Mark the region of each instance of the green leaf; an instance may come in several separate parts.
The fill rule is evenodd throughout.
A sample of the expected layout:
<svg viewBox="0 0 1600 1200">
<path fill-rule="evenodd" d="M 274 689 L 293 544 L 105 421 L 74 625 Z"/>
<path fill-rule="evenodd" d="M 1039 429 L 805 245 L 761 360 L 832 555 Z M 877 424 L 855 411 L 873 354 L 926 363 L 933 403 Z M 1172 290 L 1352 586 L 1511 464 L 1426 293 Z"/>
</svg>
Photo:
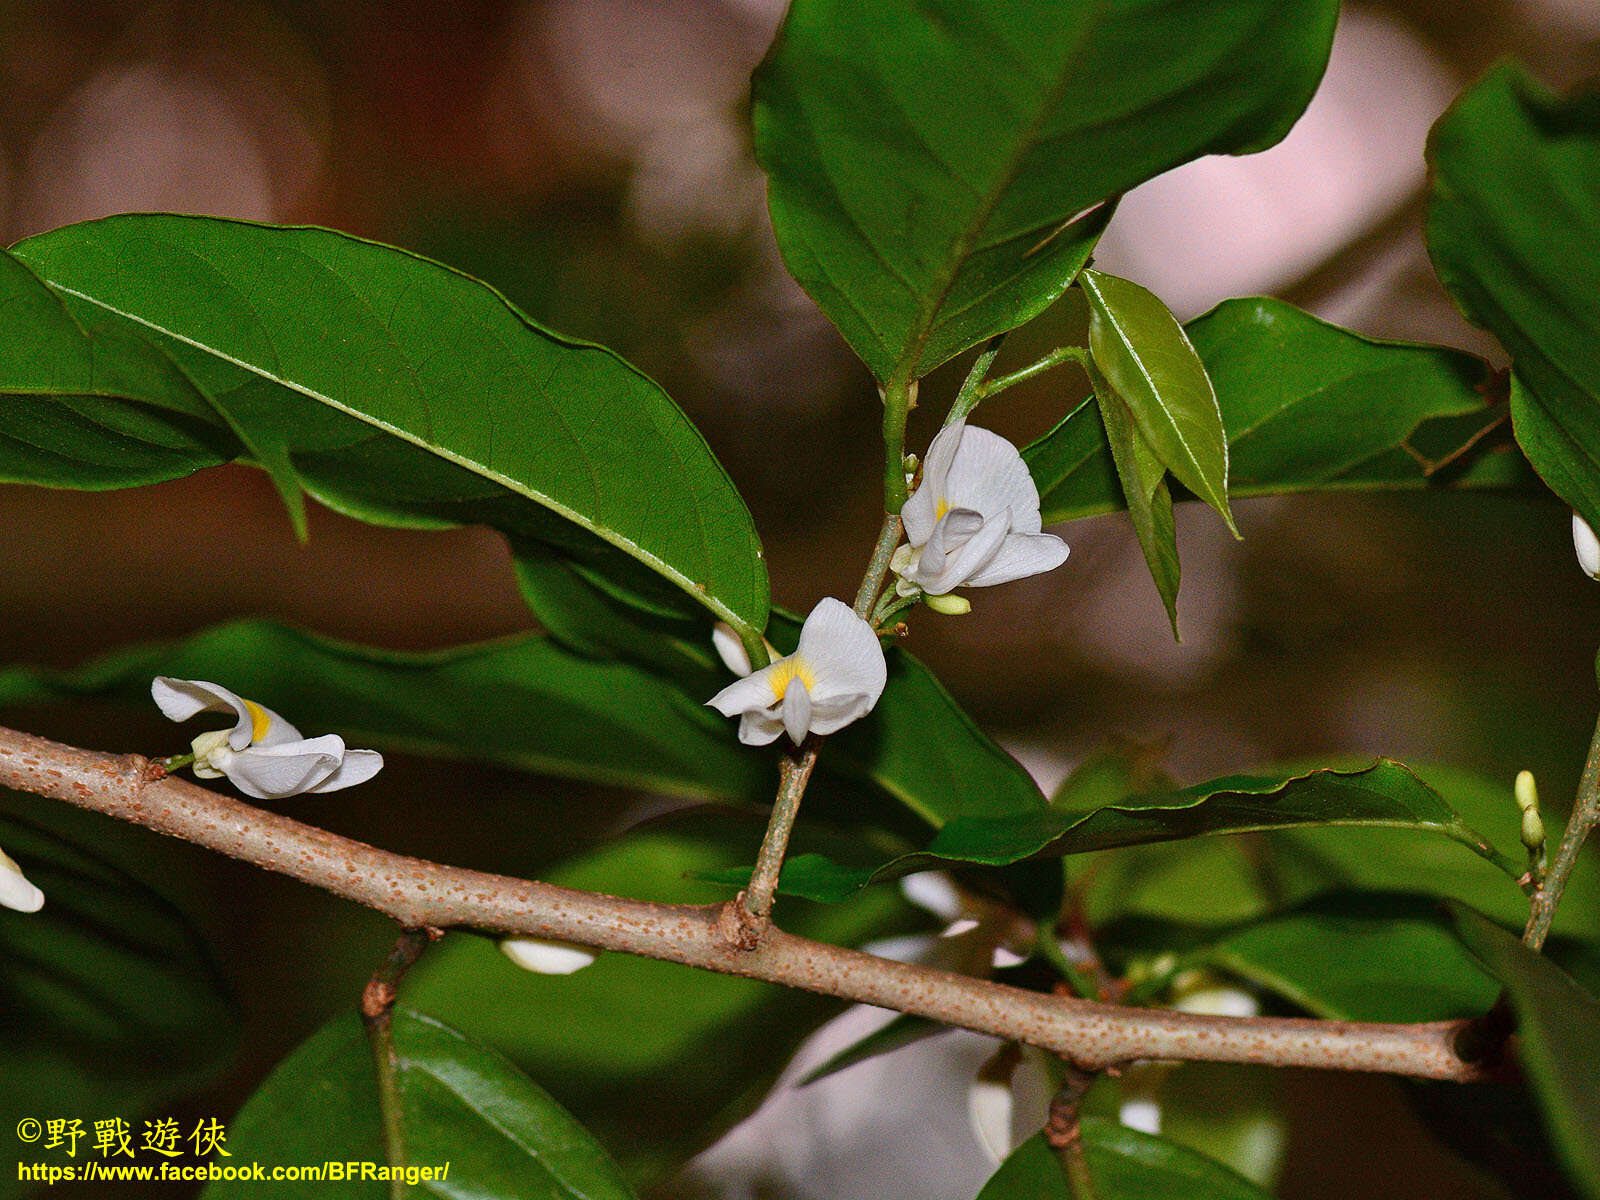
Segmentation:
<svg viewBox="0 0 1600 1200">
<path fill-rule="evenodd" d="M 1492 332 L 1509 351 L 1522 387 L 1513 391 L 1512 416 L 1518 442 L 1548 486 L 1592 524 L 1600 520 L 1600 290 L 1600 92 L 1580 92 L 1565 100 L 1552 94 L 1513 63 L 1501 63 L 1464 94 L 1436 125 L 1428 141 L 1433 187 L 1427 229 L 1428 248 L 1437 272 L 1466 317 Z"/>
<path fill-rule="evenodd" d="M 993 818 L 963 817 L 944 826 L 924 850 L 900 856 L 875 868 L 848 867 L 817 855 L 802 855 L 786 862 L 780 879 L 781 891 L 823 901 L 838 901 L 867 884 L 929 868 L 963 865 L 1003 866 L 1038 856 L 1060 856 L 1210 835 L 1329 825 L 1413 830 L 1441 835 L 1470 849 L 1515 878 L 1521 869 L 1461 819 L 1437 793 L 1402 764 L 1381 758 L 1368 767 L 1352 770 L 1317 769 L 1285 776 L 1231 776 L 1171 792 L 1135 796 L 1085 812 L 1053 807 L 1045 812 Z"/>
<path fill-rule="evenodd" d="M 1258 151 L 1281 139 L 1306 105 L 1325 67 L 1337 6 L 1332 0 L 1185 0 L 1157 5 L 1135 0 L 1002 1 L 977 6 L 958 0 L 886 5 L 870 0 L 798 0 L 754 80 L 755 152 L 769 179 L 769 201 L 784 262 L 880 380 L 909 382 L 964 349 L 1031 319 L 1065 290 L 1086 260 L 1110 212 L 1079 214 L 1174 166 L 1205 154 Z"/>
<path fill-rule="evenodd" d="M 121 1115 L 137 1128 L 134 1117 L 217 1080 L 232 1056 L 238 1028 L 237 1008 L 198 932 L 178 909 L 124 868 L 62 832 L 12 814 L 26 799 L 0 792 L 8 812 L 0 814 L 0 845 L 46 895 L 44 909 L 30 915 L 0 908 L 0 1011 L 5 1013 L 6 1035 L 0 1039 L 0 1128 L 13 1131 L 22 1117 L 78 1116 L 89 1131 L 91 1116 Z M 14 1176 L 0 1179 L 0 1195 L 19 1194 Z"/>
<path fill-rule="evenodd" d="M 144 343 L 133 358 L 145 374 L 158 373 L 148 360 L 169 359 L 204 400 L 180 411 L 192 424 L 209 405 L 211 429 L 188 469 L 213 465 L 219 443 L 267 468 L 297 504 L 300 488 L 333 508 L 375 523 L 424 527 L 480 522 L 555 547 L 605 573 L 643 566 L 752 638 L 767 619 L 767 580 L 748 510 L 694 428 L 660 388 L 607 350 L 543 331 L 484 284 L 405 252 L 322 229 L 270 227 L 206 218 L 137 213 L 71 226 L 19 242 L 12 252 L 60 301 L 53 309 L 15 268 L 0 274 L 1 299 L 25 319 L 7 324 L 7 343 L 23 347 L 43 336 L 61 355 L 41 362 L 33 351 L 0 357 L 0 391 L 14 396 L 6 432 L 26 445 L 8 450 L 4 478 L 69 487 L 110 485 L 101 469 L 111 429 L 132 443 L 142 474 L 178 474 L 176 437 L 165 430 L 181 407 L 170 369 L 156 388 L 124 386 L 116 371 L 128 366 L 102 346 L 102 329 L 118 345 Z M 154 412 L 163 420 L 153 449 L 143 443 Z"/>
<path fill-rule="evenodd" d="M 615 1165 L 593 1138 L 540 1087 L 498 1054 L 429 1017 L 404 1007 L 395 1009 L 392 1030 L 406 1159 L 413 1168 L 449 1168 L 444 1179 L 416 1184 L 418 1190 L 444 1196 L 491 1196 L 508 1200 L 631 1200 L 633 1195 Z M 372 1052 L 360 1019 L 351 1012 L 331 1021 L 282 1061 L 228 1126 L 227 1147 L 236 1163 L 299 1164 L 352 1161 L 385 1164 Z M 249 1196 L 318 1197 L 334 1194 L 387 1199 L 391 1184 L 381 1180 L 280 1182 L 216 1181 L 203 1192 L 207 1200 Z"/>
<path fill-rule="evenodd" d="M 628 955 L 603 953 L 593 965 L 567 977 L 536 976 L 514 967 L 488 939 L 453 934 L 426 955 L 406 980 L 407 1001 L 427 1007 L 474 1038 L 496 1045 L 536 1077 L 606 1143 L 640 1187 L 680 1165 L 756 1106 L 806 1035 L 843 1009 L 842 1002 L 772 985 Z M 738 827 L 708 813 L 695 813 L 638 829 L 546 875 L 554 883 L 671 903 L 716 903 L 727 893 L 692 876 L 747 859 L 762 830 L 759 819 Z M 896 892 L 884 888 L 851 905 L 819 908 L 786 900 L 782 906 L 784 927 L 803 936 L 849 946 L 919 928 L 919 917 Z"/>
<path fill-rule="evenodd" d="M 1505 408 L 1487 402 L 1490 369 L 1480 358 L 1445 348 L 1372 340 L 1321 321 L 1279 300 L 1248 298 L 1227 301 L 1185 327 L 1215 389 L 1228 444 L 1228 494 L 1235 498 L 1325 490 L 1413 489 L 1441 485 L 1506 488 L 1526 486 L 1529 474 L 1519 454 L 1498 452 L 1490 433 L 1505 418 Z M 1047 524 L 1113 511 L 1124 505 L 1110 450 L 1093 406 L 1083 405 L 1023 452 L 1040 491 Z"/>
<path fill-rule="evenodd" d="M 1089 347 L 1099 378 L 1105 382 L 1124 405 L 1153 460 L 1136 473 L 1141 490 L 1152 494 L 1160 477 L 1151 478 L 1158 463 L 1220 514 L 1237 537 L 1228 503 L 1228 446 L 1217 399 L 1203 364 L 1177 320 L 1156 296 L 1131 281 L 1089 270 L 1078 280 L 1090 306 Z M 1113 452 L 1127 445 L 1127 435 L 1108 426 Z M 1128 478 L 1119 465 L 1125 486 Z"/>
<path fill-rule="evenodd" d="M 1396 1022 L 1420 1022 L 1482 1015 L 1493 1003 L 1497 988 L 1461 948 L 1437 899 L 1401 893 L 1336 892 L 1235 930 L 1202 951 L 1197 958 L 1272 991 L 1313 1015 L 1336 1020 Z"/>
<path fill-rule="evenodd" d="M 1100 1116 L 1083 1117 L 1081 1128 L 1085 1156 L 1097 1200 L 1268 1200 L 1267 1193 L 1222 1165 L 1164 1139 L 1130 1129 Z M 1074 1200 L 1074 1193 L 1067 1180 L 1058 1157 L 1040 1133 L 1027 1140 L 1010 1155 L 980 1192 L 976 1200 Z"/>
<path fill-rule="evenodd" d="M 546 773 L 702 799 L 746 799 L 770 793 L 773 771 L 762 758 L 744 751 L 715 716 L 634 666 L 588 660 L 534 634 L 422 654 L 376 650 L 313 635 L 271 622 L 236 620 L 177 642 L 134 647 L 70 671 L 0 668 L 0 704 L 29 704 L 107 694 L 140 706 L 148 705 L 150 681 L 157 674 L 213 680 L 285 714 L 308 731 L 342 733 L 352 742 L 490 762 Z M 173 729 L 174 744 L 187 743 L 196 729 Z"/>
<path fill-rule="evenodd" d="M 1177 599 L 1181 575 L 1176 542 L 1175 517 L 1170 492 L 1165 481 L 1166 467 L 1138 427 L 1127 405 L 1096 368 L 1090 371 L 1103 425 L 1130 518 L 1149 569 L 1168 614 L 1176 638 L 1178 634 Z"/>
<path fill-rule="evenodd" d="M 1463 904 L 1451 904 L 1450 911 L 1462 942 L 1504 987 L 1517 1021 L 1517 1052 L 1543 1110 L 1547 1123 L 1571 1177 L 1591 1197 L 1600 1197 L 1600 1001 L 1580 987 L 1554 963 L 1523 945 L 1517 937 Z"/>
</svg>

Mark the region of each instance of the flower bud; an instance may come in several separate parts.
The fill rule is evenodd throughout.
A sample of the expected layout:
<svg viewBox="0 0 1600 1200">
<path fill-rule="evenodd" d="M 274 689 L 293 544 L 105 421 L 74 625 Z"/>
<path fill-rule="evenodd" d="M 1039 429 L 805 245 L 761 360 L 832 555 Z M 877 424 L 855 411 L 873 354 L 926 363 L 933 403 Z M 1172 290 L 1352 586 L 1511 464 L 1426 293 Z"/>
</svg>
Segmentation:
<svg viewBox="0 0 1600 1200">
<path fill-rule="evenodd" d="M 501 951 L 519 967 L 536 973 L 558 975 L 570 974 L 592 964 L 598 956 L 598 952 L 588 947 L 554 939 L 508 938 L 499 943 Z"/>
<path fill-rule="evenodd" d="M 971 602 L 965 598 L 950 594 L 924 595 L 924 603 L 932 610 L 943 615 L 956 616 L 965 615 L 971 611 Z"/>
<path fill-rule="evenodd" d="M 1582 516 L 1574 512 L 1572 519 L 1572 532 L 1575 551 L 1581 569 L 1593 579 L 1600 580 L 1600 539 Z"/>
</svg>

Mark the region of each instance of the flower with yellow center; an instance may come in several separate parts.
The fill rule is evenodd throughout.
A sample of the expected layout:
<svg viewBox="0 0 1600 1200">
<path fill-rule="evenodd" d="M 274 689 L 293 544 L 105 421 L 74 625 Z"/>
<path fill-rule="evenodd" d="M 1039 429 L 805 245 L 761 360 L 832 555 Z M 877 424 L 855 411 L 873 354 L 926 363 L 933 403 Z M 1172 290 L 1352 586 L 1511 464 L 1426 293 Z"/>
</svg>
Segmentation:
<svg viewBox="0 0 1600 1200">
<path fill-rule="evenodd" d="M 1056 568 L 1068 557 L 1068 547 L 1059 537 L 1042 533 L 1040 501 L 1036 485 L 1016 448 L 1005 438 L 961 420 L 948 425 L 936 436 L 925 458 L 921 485 L 901 509 L 907 543 L 898 549 L 891 564 L 898 576 L 896 591 L 907 596 L 920 592 L 937 597 L 963 586 L 992 586 Z"/>
<path fill-rule="evenodd" d="M 732 630 L 715 630 L 712 640 L 729 668 L 742 676 L 707 702 L 725 716 L 740 715 L 739 739 L 747 745 L 767 745 L 786 732 L 796 746 L 810 733 L 829 735 L 871 711 L 886 685 L 886 661 L 873 628 L 838 599 L 824 598 L 804 621 L 796 651 L 755 672 Z"/>
<path fill-rule="evenodd" d="M 307 792 L 325 792 L 348 787 L 371 778 L 383 765 L 382 755 L 370 750 L 348 750 L 337 734 L 308 738 L 278 714 L 213 683 L 157 676 L 152 685 L 152 697 L 168 718 L 181 723 L 204 711 L 232 712 L 237 719 L 234 727 L 201 734 L 192 741 L 194 775 L 207 779 L 226 777 L 242 792 L 257 799 L 279 798 Z"/>
</svg>

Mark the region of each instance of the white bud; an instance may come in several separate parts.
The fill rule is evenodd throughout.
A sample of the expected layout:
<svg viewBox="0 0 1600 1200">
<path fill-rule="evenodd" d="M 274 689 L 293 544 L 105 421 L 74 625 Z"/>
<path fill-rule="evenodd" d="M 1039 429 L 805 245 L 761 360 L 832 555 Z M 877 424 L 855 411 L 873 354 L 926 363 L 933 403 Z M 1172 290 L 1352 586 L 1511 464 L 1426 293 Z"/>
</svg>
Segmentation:
<svg viewBox="0 0 1600 1200">
<path fill-rule="evenodd" d="M 590 965 L 596 960 L 599 953 L 591 948 L 559 940 L 527 938 L 508 938 L 499 943 L 501 949 L 518 967 L 541 974 L 562 975 L 570 974 Z"/>
<path fill-rule="evenodd" d="M 1600 580 L 1600 539 L 1586 521 L 1575 511 L 1572 518 L 1572 532 L 1575 551 L 1581 569 L 1593 579 Z"/>
</svg>

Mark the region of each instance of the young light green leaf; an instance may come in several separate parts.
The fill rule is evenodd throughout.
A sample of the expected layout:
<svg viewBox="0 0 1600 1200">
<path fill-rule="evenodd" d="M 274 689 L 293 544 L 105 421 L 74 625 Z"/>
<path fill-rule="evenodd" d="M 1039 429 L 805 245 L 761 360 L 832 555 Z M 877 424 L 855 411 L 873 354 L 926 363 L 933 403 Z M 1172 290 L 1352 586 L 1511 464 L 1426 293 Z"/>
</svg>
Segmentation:
<svg viewBox="0 0 1600 1200">
<path fill-rule="evenodd" d="M 1185 328 L 1214 386 L 1228 438 L 1228 494 L 1235 498 L 1325 490 L 1410 489 L 1444 485 L 1472 488 L 1526 488 L 1533 480 L 1523 458 L 1491 436 L 1505 418 L 1505 408 L 1488 400 L 1492 373 L 1480 358 L 1445 348 L 1372 340 L 1321 321 L 1279 300 L 1249 298 L 1226 301 Z M 1108 445 L 1093 406 L 1085 404 L 1023 452 L 1040 491 L 1045 522 L 1074 519 L 1115 510 L 1123 501 Z"/>
<path fill-rule="evenodd" d="M 1163 1138 L 1139 1132 L 1102 1117 L 1086 1116 L 1081 1121 L 1082 1142 L 1097 1200 L 1271 1200 L 1265 1192 L 1223 1165 Z M 1040 1133 L 1028 1139 L 1010 1155 L 977 1196 L 977 1200 L 1077 1200 L 1058 1156 Z"/>
<path fill-rule="evenodd" d="M 479 282 L 405 252 L 329 231 L 157 214 L 133 214 L 68 227 L 19 242 L 12 253 L 59 297 L 63 308 L 49 313 L 13 270 L 0 279 L 27 294 L 26 321 L 7 325 L 6 345 L 27 345 L 42 320 L 59 339 L 63 312 L 85 330 L 107 328 L 168 358 L 211 407 L 216 433 L 289 484 L 340 510 L 376 523 L 427 527 L 480 522 L 554 547 L 603 571 L 616 557 L 642 565 L 753 639 L 766 621 L 768 583 L 749 513 L 694 427 L 658 387 L 606 349 L 549 334 Z M 12 355 L 0 355 L 0 391 L 14 395 L 12 422 L 65 424 L 61 385 L 41 388 L 34 353 L 19 356 L 31 369 L 12 372 Z M 105 434 L 92 429 L 63 448 L 38 444 L 7 477 L 77 487 L 83 472 L 71 457 L 98 453 Z M 151 399 L 95 379 L 92 393 L 102 404 L 121 398 L 150 409 Z M 212 450 L 195 467 L 216 461 Z"/>
<path fill-rule="evenodd" d="M 1546 957 L 1524 946 L 1517 937 L 1467 906 L 1456 903 L 1449 905 L 1458 938 L 1504 987 L 1517 1021 L 1519 1058 L 1530 1079 L 1555 1142 L 1572 1177 L 1590 1198 L 1600 1197 L 1600 1002 Z"/>
<path fill-rule="evenodd" d="M 1513 63 L 1501 63 L 1464 94 L 1435 126 L 1428 147 L 1433 189 L 1427 227 L 1428 249 L 1440 278 L 1466 316 L 1494 334 L 1510 352 L 1522 388 L 1513 391 L 1512 416 L 1518 442 L 1546 483 L 1592 524 L 1600 520 L 1600 296 L 1600 92 L 1580 92 L 1565 100 L 1551 93 Z"/>
<path fill-rule="evenodd" d="M 490 1196 L 509 1200 L 633 1200 L 633 1193 L 604 1149 L 540 1087 L 499 1054 L 423 1014 L 402 1007 L 395 1009 L 392 1028 L 406 1162 L 414 1168 L 449 1169 L 444 1177 L 413 1185 L 415 1190 L 448 1196 Z M 388 1159 L 382 1140 L 372 1050 L 358 1015 L 349 1012 L 332 1020 L 280 1063 L 227 1128 L 227 1147 L 235 1161 L 285 1164 L 353 1161 L 386 1164 Z M 330 1188 L 326 1181 L 217 1181 L 206 1187 L 206 1200 L 251 1196 L 282 1198 L 345 1195 L 382 1200 L 393 1194 L 389 1181 L 357 1179 Z"/>
<path fill-rule="evenodd" d="M 1091 377 L 1105 433 L 1134 531 L 1171 623 L 1175 639 L 1178 635 L 1177 598 L 1181 575 L 1177 546 L 1173 503 L 1165 479 L 1166 467 L 1139 429 L 1128 406 L 1097 368 L 1091 366 Z"/>
<path fill-rule="evenodd" d="M 1176 319 L 1156 296 L 1133 282 L 1087 269 L 1078 282 L 1090 306 L 1090 350 L 1095 369 L 1125 406 L 1151 452 L 1190 491 L 1217 511 L 1237 537 L 1228 504 L 1228 445 L 1218 401 L 1204 365 Z M 1149 470 L 1140 471 L 1141 484 L 1149 486 Z"/>
<path fill-rule="evenodd" d="M 28 877 L 46 893 L 43 909 L 26 914 L 0 908 L 0 1008 L 6 1013 L 6 1034 L 0 1038 L 0 1117 L 12 1131 L 23 1118 L 70 1112 L 120 1113 L 128 1119 L 218 1079 L 233 1054 L 238 1027 L 237 1007 L 199 933 L 177 908 L 116 863 L 65 833 L 14 814 L 28 799 L 0 792 L 8 811 L 0 816 L 0 848 L 24 866 Z M 0 1196 L 20 1193 L 13 1176 L 0 1179 Z"/>
<path fill-rule="evenodd" d="M 1031 319 L 1065 290 L 1086 260 L 1110 210 L 1079 215 L 1161 172 L 1202 154 L 1258 151 L 1280 139 L 1305 107 L 1325 66 L 1337 7 L 1331 0 L 1184 0 L 1155 6 L 1126 0 L 997 1 L 978 6 L 959 0 L 888 6 L 869 0 L 797 0 L 754 81 L 756 152 L 769 180 L 770 207 L 785 263 L 881 381 L 912 381 L 968 347 Z"/>
</svg>

